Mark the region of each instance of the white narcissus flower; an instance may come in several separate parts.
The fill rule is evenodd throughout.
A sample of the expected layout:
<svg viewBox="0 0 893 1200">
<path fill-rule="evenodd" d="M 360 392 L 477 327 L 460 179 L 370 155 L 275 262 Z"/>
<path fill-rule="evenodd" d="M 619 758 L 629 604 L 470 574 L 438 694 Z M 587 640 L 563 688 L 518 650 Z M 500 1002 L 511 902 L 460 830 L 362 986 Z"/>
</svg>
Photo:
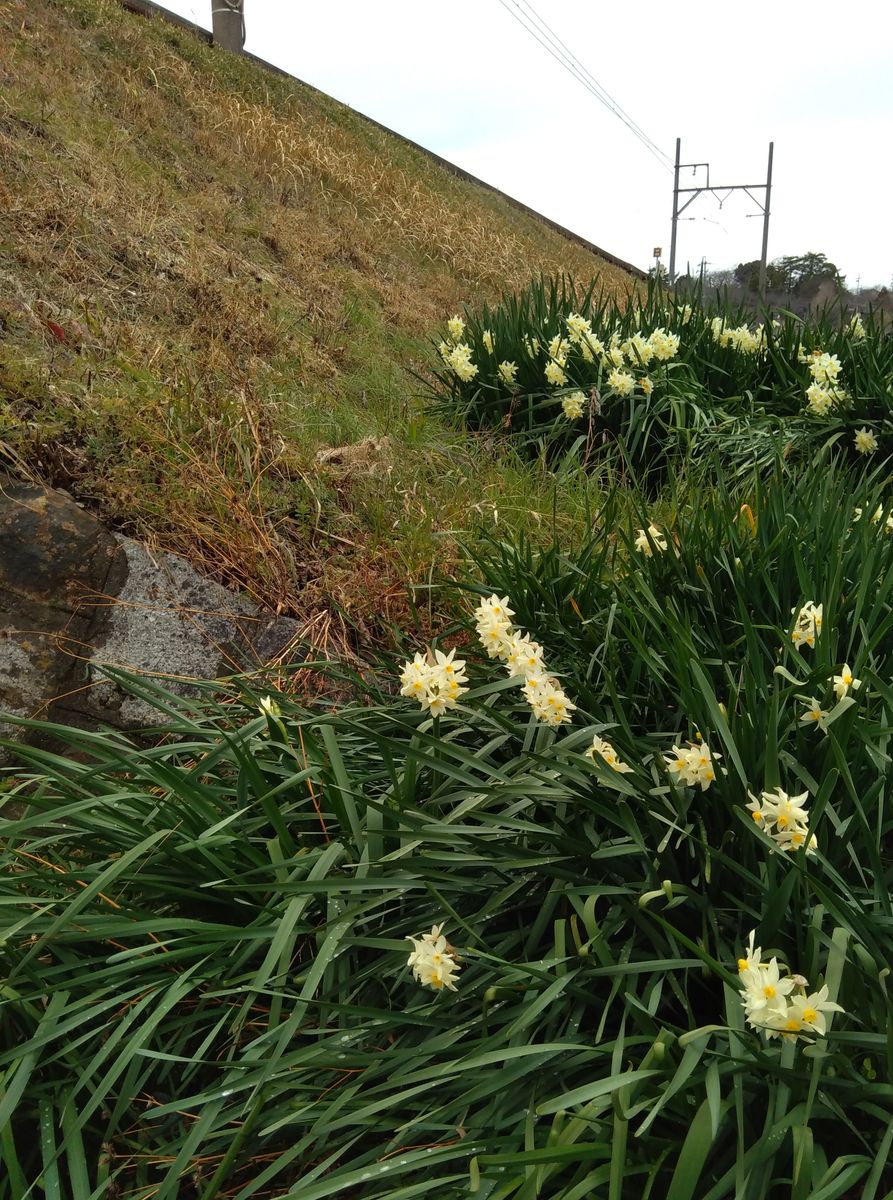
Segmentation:
<svg viewBox="0 0 893 1200">
<path fill-rule="evenodd" d="M 879 505 L 870 518 L 871 524 L 879 524 L 883 521 L 885 516 L 883 505 Z M 863 519 L 863 509 L 860 507 L 854 507 L 853 522 Z M 893 513 L 887 515 L 885 524 L 886 528 L 886 532 L 890 532 L 891 519 Z"/>
<path fill-rule="evenodd" d="M 455 374 L 464 382 L 469 382 L 478 374 L 478 368 L 471 360 L 471 347 L 464 343 L 459 342 L 453 347 L 448 357 L 448 362 Z"/>
<path fill-rule="evenodd" d="M 547 382 L 552 386 L 563 386 L 568 382 L 568 377 L 560 364 L 554 360 L 550 360 L 546 365 L 544 374 Z"/>
<path fill-rule="evenodd" d="M 827 1028 L 825 1014 L 829 1012 L 845 1012 L 841 1006 L 828 1000 L 828 988 L 825 984 L 819 991 L 791 998 L 788 1013 L 811 1031 L 824 1036 Z M 805 980 L 802 986 L 806 987 Z"/>
<path fill-rule="evenodd" d="M 646 397 L 650 397 L 653 391 L 653 382 L 648 376 L 644 376 L 638 380 L 638 386 L 642 389 L 643 393 Z"/>
<path fill-rule="evenodd" d="M 755 824 L 774 840 L 779 850 L 787 853 L 802 849 L 809 855 L 816 850 L 816 839 L 808 833 L 807 792 L 791 797 L 778 786 L 773 792 L 763 791 L 759 798 L 750 793 L 750 802 L 746 805 Z"/>
<path fill-rule="evenodd" d="M 822 709 L 820 702 L 814 698 L 810 698 L 807 708 L 800 717 L 800 722 L 807 724 L 814 724 L 823 731 L 827 731 L 826 719 L 829 715 L 828 711 Z"/>
<path fill-rule="evenodd" d="M 667 361 L 677 355 L 680 343 L 680 336 L 668 332 L 662 328 L 657 328 L 650 334 L 649 344 L 655 358 L 659 361 Z"/>
<path fill-rule="evenodd" d="M 492 354 L 494 349 L 493 333 L 489 330 L 484 330 L 482 336 L 482 342 L 486 350 L 490 354 Z"/>
<path fill-rule="evenodd" d="M 652 557 L 653 553 L 652 544 L 660 552 L 666 552 L 668 544 L 666 537 L 658 527 L 651 523 L 648 528 L 647 536 L 644 529 L 639 529 L 634 544 L 636 550 L 648 557 Z"/>
<path fill-rule="evenodd" d="M 474 615 L 477 621 L 492 619 L 508 622 L 516 614 L 509 606 L 509 600 L 507 596 L 499 597 L 494 593 L 489 598 L 482 600 L 475 610 Z"/>
<path fill-rule="evenodd" d="M 596 754 L 610 767 L 617 773 L 629 773 L 634 769 L 621 760 L 613 746 L 607 741 L 594 734 L 592 744 L 585 752 L 585 756 L 595 760 Z"/>
<path fill-rule="evenodd" d="M 739 977 L 745 990 L 743 1001 L 749 1024 L 761 1025 L 782 1007 L 782 1001 L 794 988 L 793 980 L 788 977 L 782 977 L 777 958 L 773 958 L 767 963 L 760 963 L 759 968 L 742 971 Z"/>
<path fill-rule="evenodd" d="M 570 420 L 575 420 L 580 418 L 583 414 L 586 401 L 586 397 L 582 391 L 576 391 L 564 396 L 561 402 L 564 415 Z"/>
<path fill-rule="evenodd" d="M 447 321 L 447 327 L 450 338 L 454 343 L 458 343 L 462 337 L 465 329 L 465 324 L 462 318 L 456 314 Z"/>
<path fill-rule="evenodd" d="M 447 686 L 467 682 L 467 675 L 465 671 L 466 661 L 455 659 L 456 650 L 452 649 L 447 655 L 438 649 L 434 653 L 435 661 L 431 668 L 434 678 L 441 684 Z"/>
<path fill-rule="evenodd" d="M 826 383 L 833 384 L 836 380 L 841 369 L 841 365 L 838 356 L 816 350 L 808 361 L 808 368 L 814 380 L 818 383 Z"/>
<path fill-rule="evenodd" d="M 798 647 L 805 645 L 814 648 L 817 640 L 821 633 L 823 618 L 823 605 L 816 606 L 813 601 L 807 601 L 799 610 L 793 609 L 791 613 L 796 613 L 796 618 L 791 637 L 793 644 Z"/>
<path fill-rule="evenodd" d="M 787 829 L 775 831 L 774 838 L 778 847 L 782 852 L 791 853 L 803 849 L 807 855 L 813 854 L 817 848 L 817 840 L 815 835 L 810 835 L 805 827 L 797 825 Z"/>
<path fill-rule="evenodd" d="M 651 341 L 644 336 L 641 332 L 637 332 L 621 344 L 621 350 L 631 365 L 646 368 L 655 355 L 655 351 L 652 346 Z"/>
<path fill-rule="evenodd" d="M 746 956 L 738 960 L 739 976 L 742 987 L 741 1001 L 748 1024 L 763 1033 L 767 1040 L 778 1038 L 796 1042 L 800 1037 L 811 1042 L 809 1035 L 824 1036 L 827 1032 L 826 1014 L 845 1011 L 841 1006 L 828 999 L 829 990 L 827 985 L 812 993 L 808 991 L 808 981 L 802 975 L 792 972 L 775 958 L 768 962 L 763 962 L 761 949 L 754 947 L 755 932 L 751 931 Z"/>
<path fill-rule="evenodd" d="M 418 938 L 410 936 L 406 938 L 412 942 L 413 949 L 407 960 L 407 965 L 411 967 L 415 979 L 424 986 L 428 986 L 438 991 L 446 988 L 453 991 L 457 990 L 454 982 L 460 968 L 456 960 L 456 953 L 441 933 L 442 925 L 434 925 L 429 933 L 423 934 Z"/>
<path fill-rule="evenodd" d="M 566 339 L 562 339 L 560 334 L 556 334 L 551 340 L 548 347 L 549 357 L 562 366 L 566 365 L 567 359 L 570 349 L 570 342 Z"/>
<path fill-rule="evenodd" d="M 807 407 L 814 415 L 822 416 L 826 415 L 834 405 L 836 398 L 836 394 L 828 388 L 817 383 L 813 383 L 806 389 Z"/>
<path fill-rule="evenodd" d="M 518 369 L 516 363 L 509 361 L 503 361 L 498 366 L 498 372 L 503 381 L 509 385 L 514 385 L 517 380 L 517 373 Z"/>
<path fill-rule="evenodd" d="M 861 686 L 861 680 L 855 678 L 848 664 L 843 664 L 840 674 L 833 675 L 833 687 L 835 695 L 838 700 L 842 699 L 847 695 L 850 688 L 857 691 Z"/>
<path fill-rule="evenodd" d="M 571 313 L 565 319 L 569 340 L 577 345 L 591 334 L 591 322 L 578 313 Z"/>
<path fill-rule="evenodd" d="M 608 384 L 618 395 L 625 396 L 631 395 L 635 387 L 635 379 L 633 375 L 628 372 L 617 369 L 613 369 L 608 377 Z"/>
<path fill-rule="evenodd" d="M 864 454 L 869 454 L 875 452 L 878 448 L 878 440 L 874 433 L 866 427 L 864 427 L 856 431 L 854 438 L 854 446 L 857 451 Z"/>
<path fill-rule="evenodd" d="M 774 821 L 776 812 L 771 800 L 768 801 L 762 798 L 751 796 L 750 802 L 746 806 L 751 812 L 751 817 L 756 824 L 768 832 Z M 763 797 L 767 797 L 769 793 L 763 793 Z"/>
<path fill-rule="evenodd" d="M 400 694 L 417 701 L 423 709 L 428 709 L 435 718 L 449 709 L 455 708 L 461 695 L 469 690 L 461 685 L 467 680 L 464 661 L 455 659 L 455 649 L 447 654 L 437 650 L 433 656 L 416 653 L 413 660 L 405 663 L 400 675 L 401 685 Z"/>
<path fill-rule="evenodd" d="M 848 328 L 848 332 L 853 339 L 859 341 L 864 340 L 866 336 L 866 332 L 860 316 L 857 312 L 850 321 Z"/>
<path fill-rule="evenodd" d="M 419 652 L 415 654 L 413 660 L 405 663 L 400 675 L 401 686 L 400 694 L 423 703 L 428 690 L 429 668 L 425 654 Z"/>
<path fill-rule="evenodd" d="M 522 690 L 536 717 L 547 724 L 556 727 L 571 720 L 571 713 L 577 706 L 573 704 L 554 680 L 530 675 Z"/>
<path fill-rule="evenodd" d="M 770 798 L 774 806 L 774 814 L 773 819 L 778 830 L 787 831 L 798 825 L 806 825 L 808 821 L 808 815 L 805 808 L 808 793 L 803 793 L 797 796 L 788 796 L 779 786 L 774 795 L 764 792 L 763 797 Z"/>
<path fill-rule="evenodd" d="M 544 671 L 542 646 L 522 633 L 513 632 L 507 639 L 504 652 L 501 656 L 506 666 L 509 677 L 522 676 L 526 679 Z"/>
<path fill-rule="evenodd" d="M 683 786 L 700 786 L 702 791 L 706 791 L 716 778 L 714 762 L 722 756 L 715 752 L 711 753 L 708 745 L 702 741 L 685 747 L 673 746 L 669 755 L 663 757 L 669 772 Z"/>
<path fill-rule="evenodd" d="M 262 698 L 257 705 L 262 714 L 271 718 L 277 718 L 281 716 L 281 709 L 277 702 L 268 695 Z"/>
<path fill-rule="evenodd" d="M 479 639 L 489 658 L 504 658 L 510 634 L 511 627 L 508 622 L 500 622 L 496 620 L 479 622 L 477 630 Z"/>
<path fill-rule="evenodd" d="M 506 652 L 506 647 L 512 634 L 511 618 L 514 614 L 509 605 L 508 597 L 499 597 L 494 594 L 487 599 L 482 600 L 475 610 L 474 615 L 477 627 L 478 637 L 490 658 L 503 658 Z"/>
<path fill-rule="evenodd" d="M 474 613 L 478 635 L 490 658 L 498 658 L 503 661 L 510 676 L 524 679 L 522 693 L 538 719 L 556 727 L 571 720 L 571 714 L 576 708 L 548 671 L 543 660 L 543 647 L 525 633 L 514 629 L 510 619 L 514 614 L 507 597 L 499 597 L 495 594 L 480 602 Z M 454 663 L 456 670 L 464 667 L 465 663 Z"/>
<path fill-rule="evenodd" d="M 760 967 L 762 951 L 760 947 L 755 947 L 755 929 L 749 933 L 747 950 L 744 957 L 738 959 L 737 963 L 739 974 L 743 974 L 746 970 L 756 970 Z"/>
</svg>

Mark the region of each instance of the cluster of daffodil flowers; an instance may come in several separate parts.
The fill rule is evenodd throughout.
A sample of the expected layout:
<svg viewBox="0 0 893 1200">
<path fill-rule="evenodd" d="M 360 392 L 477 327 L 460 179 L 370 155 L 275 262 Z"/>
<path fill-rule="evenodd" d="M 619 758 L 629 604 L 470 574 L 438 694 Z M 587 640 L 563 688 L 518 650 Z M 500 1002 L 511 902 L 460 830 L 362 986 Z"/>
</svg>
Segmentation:
<svg viewBox="0 0 893 1200">
<path fill-rule="evenodd" d="M 817 844 L 815 836 L 808 833 L 807 792 L 791 797 L 778 786 L 773 792 L 763 791 L 758 797 L 749 792 L 750 800 L 747 806 L 755 824 L 775 841 L 776 845 L 781 851 L 788 852 L 804 849 L 808 855 L 814 852 Z"/>
<path fill-rule="evenodd" d="M 666 363 L 679 353 L 680 337 L 660 326 L 647 335 L 640 330 L 625 339 L 618 331 L 611 332 L 606 343 L 593 332 L 590 320 L 573 311 L 564 318 L 564 330 L 557 333 L 543 346 L 535 335 L 525 334 L 522 339 L 523 353 L 533 361 L 544 355 L 543 377 L 549 388 L 565 388 L 570 383 L 569 360 L 574 353 L 587 364 L 599 362 L 608 373 L 607 384 L 620 396 L 630 396 L 638 388 L 647 398 L 653 392 L 653 383 L 647 374 L 649 363 Z M 479 368 L 472 360 L 472 348 L 464 341 L 465 323 L 461 317 L 453 316 L 447 323 L 448 337 L 438 345 L 442 361 L 464 382 L 471 382 L 478 374 Z M 586 402 L 585 393 L 576 389 L 562 400 L 563 413 L 570 421 L 582 417 Z M 510 388 L 516 388 L 519 368 L 517 362 L 506 359 L 494 364 L 496 377 Z M 487 355 L 495 356 L 496 348 L 492 330 L 483 330 L 481 340 Z"/>
<path fill-rule="evenodd" d="M 456 707 L 459 697 L 469 689 L 461 685 L 467 682 L 464 660 L 455 659 L 455 649 L 446 654 L 439 650 L 432 653 L 417 653 L 411 661 L 406 662 L 400 676 L 401 684 L 400 694 L 418 701 L 423 709 L 429 710 L 433 716 L 439 716 L 445 711 Z"/>
<path fill-rule="evenodd" d="M 595 761 L 596 756 L 602 759 L 606 765 L 618 773 L 629 773 L 634 769 L 620 759 L 615 749 L 609 742 L 598 735 L 594 735 L 591 746 L 584 752 L 586 756 Z"/>
<path fill-rule="evenodd" d="M 799 361 L 807 365 L 813 382 L 806 388 L 807 409 L 817 416 L 825 416 L 834 408 L 844 405 L 850 397 L 839 383 L 841 364 L 837 355 L 815 350 L 810 354 L 801 351 L 798 356 Z"/>
<path fill-rule="evenodd" d="M 434 925 L 429 933 L 423 934 L 418 938 L 408 937 L 414 947 L 407 960 L 407 965 L 411 967 L 414 978 L 422 985 L 440 991 L 445 988 L 453 991 L 457 990 L 454 980 L 460 969 L 457 960 L 456 951 L 449 944 L 441 932 L 442 926 Z"/>
<path fill-rule="evenodd" d="M 886 534 L 893 533 L 893 511 L 885 512 L 883 505 L 879 505 L 870 517 L 870 522 L 881 527 Z M 857 522 L 863 519 L 863 509 L 860 507 L 855 507 L 853 515 L 853 521 Z"/>
<path fill-rule="evenodd" d="M 478 368 L 471 360 L 472 351 L 470 346 L 462 340 L 465 329 L 465 324 L 461 317 L 455 315 L 447 323 L 449 341 L 440 342 L 438 349 L 443 361 L 457 376 L 463 382 L 470 382 L 478 373 Z"/>
<path fill-rule="evenodd" d="M 738 960 L 739 978 L 743 989 L 741 999 L 747 1022 L 753 1028 L 761 1031 L 767 1039 L 782 1038 L 792 1041 L 811 1041 L 810 1035 L 826 1036 L 827 1030 L 826 1014 L 845 1011 L 841 1006 L 828 999 L 829 990 L 826 984 L 816 992 L 809 992 L 809 984 L 803 976 L 793 973 L 775 957 L 763 962 L 761 948 L 754 945 L 756 931 L 751 931 L 745 956 Z"/>
<path fill-rule="evenodd" d="M 791 633 L 791 641 L 795 647 L 807 646 L 814 648 L 817 640 L 821 633 L 823 618 L 823 605 L 817 605 L 811 600 L 804 603 L 799 610 L 793 608 L 791 613 L 797 613 L 793 629 Z"/>
<path fill-rule="evenodd" d="M 655 548 L 662 553 L 667 550 L 668 546 L 666 537 L 656 525 L 650 522 L 647 533 L 643 528 L 638 529 L 634 545 L 636 551 L 643 554 L 647 557 L 652 557 Z"/>
<path fill-rule="evenodd" d="M 756 354 L 764 352 L 766 348 L 766 330 L 761 324 L 752 332 L 746 324 L 736 327 L 727 326 L 723 317 L 717 316 L 710 321 L 711 330 L 714 341 L 722 347 L 731 347 L 743 353 Z"/>
<path fill-rule="evenodd" d="M 511 623 L 514 611 L 509 608 L 508 598 L 494 595 L 481 602 L 474 613 L 479 639 L 490 658 L 498 658 L 503 662 L 510 677 L 523 679 L 522 693 L 538 719 L 555 728 L 569 721 L 576 706 L 567 696 L 544 663 L 542 646 L 523 632 L 515 630 Z"/>
<path fill-rule="evenodd" d="M 582 391 L 578 390 L 563 396 L 561 401 L 563 413 L 568 420 L 576 420 L 582 417 L 587 401 L 585 394 Z"/>
<path fill-rule="evenodd" d="M 705 792 L 716 778 L 715 762 L 722 757 L 719 753 L 711 751 L 707 743 L 702 740 L 695 743 L 691 743 L 687 746 L 673 746 L 669 755 L 664 756 L 668 771 L 673 779 L 684 786 L 699 787 Z"/>
<path fill-rule="evenodd" d="M 602 349 L 601 360 L 602 366 L 609 371 L 606 384 L 621 396 L 631 396 L 637 387 L 648 398 L 653 390 L 653 382 L 647 374 L 636 376 L 633 372 L 646 372 L 653 361 L 660 363 L 669 361 L 678 354 L 680 342 L 679 336 L 659 327 L 646 336 L 640 330 L 623 340 L 616 331 L 610 335 L 607 346 Z"/>
<path fill-rule="evenodd" d="M 847 332 L 854 341 L 861 341 L 866 339 L 866 332 L 860 314 L 856 313 L 852 318 L 847 327 Z"/>
</svg>

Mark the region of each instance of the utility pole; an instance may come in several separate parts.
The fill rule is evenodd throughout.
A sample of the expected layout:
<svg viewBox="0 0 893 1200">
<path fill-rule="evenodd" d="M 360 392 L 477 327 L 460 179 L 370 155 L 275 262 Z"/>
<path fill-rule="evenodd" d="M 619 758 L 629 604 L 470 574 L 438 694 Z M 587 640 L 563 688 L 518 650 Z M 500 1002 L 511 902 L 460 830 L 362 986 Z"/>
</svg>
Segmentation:
<svg viewBox="0 0 893 1200">
<path fill-rule="evenodd" d="M 239 52 L 243 49 L 245 38 L 245 27 L 243 5 L 245 0 L 212 0 L 212 36 L 213 44 L 230 51 Z"/>
<path fill-rule="evenodd" d="M 675 263 L 678 220 L 687 207 L 703 192 L 712 192 L 721 206 L 733 191 L 742 190 L 754 201 L 763 216 L 763 232 L 759 282 L 760 295 L 765 291 L 773 155 L 774 143 L 769 144 L 767 179 L 765 184 L 729 185 L 710 185 L 709 163 L 680 163 L 681 139 L 677 137 L 674 179 L 669 280 L 671 284 L 675 281 Z M 679 188 L 680 170 L 690 166 L 694 175 L 699 168 L 707 168 L 706 184 L 699 187 Z M 764 203 L 760 202 L 753 193 L 760 190 L 765 190 Z M 679 199 L 682 194 L 690 194 L 688 199 L 680 206 Z M 720 199 L 719 193 L 724 193 Z"/>
<path fill-rule="evenodd" d="M 762 301 L 765 296 L 768 238 L 773 157 L 774 143 L 770 141 L 768 156 L 767 181 L 765 187 L 765 201 L 763 207 L 763 231 L 761 257 L 758 284 L 759 295 Z M 750 197 L 757 203 L 756 198 Z"/>
<path fill-rule="evenodd" d="M 675 281 L 675 267 L 677 236 L 677 226 L 678 214 L 677 209 L 679 189 L 680 156 L 681 148 L 681 139 L 677 137 L 676 142 L 674 177 L 673 208 L 671 234 L 669 270 L 669 284 L 672 285 Z"/>
</svg>

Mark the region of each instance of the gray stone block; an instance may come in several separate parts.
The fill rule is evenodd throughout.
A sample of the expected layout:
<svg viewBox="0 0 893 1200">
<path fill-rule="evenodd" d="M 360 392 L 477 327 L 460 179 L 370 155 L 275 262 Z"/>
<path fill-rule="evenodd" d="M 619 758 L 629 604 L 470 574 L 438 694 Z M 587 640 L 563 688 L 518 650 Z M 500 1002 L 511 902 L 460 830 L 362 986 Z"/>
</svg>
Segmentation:
<svg viewBox="0 0 893 1200">
<path fill-rule="evenodd" d="M 280 658 L 299 634 L 299 622 L 262 612 L 251 601 L 198 574 L 185 560 L 168 553 L 155 554 L 138 542 L 113 534 L 63 492 L 0 479 L 0 712 L 94 727 L 106 723 L 125 730 L 161 725 L 164 719 L 147 703 L 122 691 L 103 670 L 108 665 L 159 679 L 166 688 L 186 695 L 196 692 L 195 682 L 255 669 Z M 0 724 L 0 736 L 17 736 L 17 727 Z"/>
</svg>

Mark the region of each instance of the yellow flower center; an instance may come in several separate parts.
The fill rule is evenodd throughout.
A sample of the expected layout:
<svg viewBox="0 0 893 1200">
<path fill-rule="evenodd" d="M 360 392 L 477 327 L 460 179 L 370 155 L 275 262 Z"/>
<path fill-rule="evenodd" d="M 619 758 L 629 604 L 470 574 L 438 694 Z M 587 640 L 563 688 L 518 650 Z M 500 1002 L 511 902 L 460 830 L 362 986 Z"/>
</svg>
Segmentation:
<svg viewBox="0 0 893 1200">
<path fill-rule="evenodd" d="M 816 1023 L 818 1014 L 815 1009 L 810 1008 L 806 1008 L 803 1013 L 803 1020 L 808 1023 Z"/>
<path fill-rule="evenodd" d="M 783 814 L 779 814 L 776 820 L 777 825 L 782 828 L 786 827 L 789 823 L 789 818 Z"/>
<path fill-rule="evenodd" d="M 756 810 L 751 813 L 753 821 L 760 823 L 763 819 L 763 816 L 761 812 Z"/>
<path fill-rule="evenodd" d="M 774 998 L 776 994 L 776 990 L 774 986 L 770 984 L 764 985 L 763 992 L 764 996 L 768 999 Z"/>
<path fill-rule="evenodd" d="M 738 960 L 738 967 L 739 973 L 743 973 L 748 968 L 749 964 L 747 959 L 742 958 Z"/>
<path fill-rule="evenodd" d="M 796 1032 L 800 1030 L 801 1026 L 799 1021 L 797 1018 L 791 1017 L 786 1022 L 785 1029 L 792 1032 Z"/>
</svg>

